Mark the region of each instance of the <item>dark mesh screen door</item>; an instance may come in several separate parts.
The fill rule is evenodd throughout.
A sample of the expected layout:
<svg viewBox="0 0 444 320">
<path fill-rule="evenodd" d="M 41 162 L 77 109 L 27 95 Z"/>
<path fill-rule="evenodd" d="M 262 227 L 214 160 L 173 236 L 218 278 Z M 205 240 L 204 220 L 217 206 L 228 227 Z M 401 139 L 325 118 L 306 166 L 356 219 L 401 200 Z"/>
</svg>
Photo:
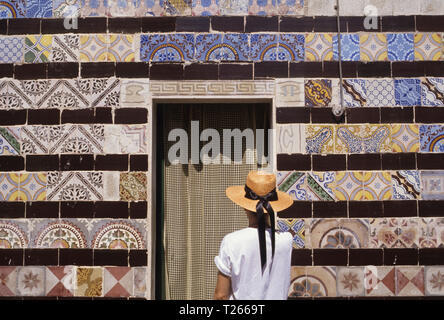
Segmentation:
<svg viewBox="0 0 444 320">
<path fill-rule="evenodd" d="M 268 129 L 269 119 L 269 104 L 206 104 L 202 105 L 178 104 L 158 104 L 160 134 L 159 140 L 162 144 L 159 170 L 161 174 L 161 207 L 158 211 L 158 227 L 161 231 L 158 241 L 158 251 L 157 264 L 162 266 L 156 278 L 162 283 L 156 289 L 163 292 L 159 298 L 175 299 L 211 299 L 214 292 L 217 270 L 213 261 L 218 252 L 220 243 L 225 234 L 247 226 L 247 220 L 243 211 L 225 197 L 225 188 L 230 185 L 243 185 L 249 171 L 258 168 L 254 147 L 248 150 L 244 139 L 241 152 L 241 164 L 235 164 L 234 149 L 228 157 L 232 161 L 228 164 L 191 164 L 191 156 L 188 157 L 188 164 L 173 164 L 168 161 L 168 149 L 177 142 L 168 142 L 168 133 L 173 129 L 182 127 L 188 134 L 188 149 L 191 153 L 191 121 L 199 121 L 199 133 L 208 128 L 213 128 L 219 132 L 221 152 L 223 148 L 223 129 L 243 129 L 250 128 L 256 133 L 256 129 Z M 200 149 L 209 142 L 200 142 Z"/>
</svg>

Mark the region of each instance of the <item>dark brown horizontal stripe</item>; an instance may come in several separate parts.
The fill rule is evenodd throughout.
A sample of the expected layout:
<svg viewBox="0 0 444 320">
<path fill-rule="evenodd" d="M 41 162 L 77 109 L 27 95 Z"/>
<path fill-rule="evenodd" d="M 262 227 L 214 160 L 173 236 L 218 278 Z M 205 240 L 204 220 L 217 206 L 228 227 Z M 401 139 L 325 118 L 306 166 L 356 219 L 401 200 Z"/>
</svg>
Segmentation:
<svg viewBox="0 0 444 320">
<path fill-rule="evenodd" d="M 18 156 L 0 156 L 0 172 L 3 171 L 19 171 L 24 170 L 24 157 Z"/>
<path fill-rule="evenodd" d="M 383 248 L 384 256 L 384 265 L 418 265 L 418 256 L 419 258 L 418 250 L 420 249 L 412 248 Z"/>
<path fill-rule="evenodd" d="M 279 218 L 311 218 L 312 216 L 312 202 L 310 201 L 293 201 L 293 205 L 288 208 L 284 210 L 279 212 L 278 215 Z"/>
<path fill-rule="evenodd" d="M 384 263 L 383 257 L 384 257 L 383 253 L 383 249 L 378 248 L 372 249 L 362 248 L 357 248 L 355 249 L 349 249 L 348 254 L 349 259 L 348 264 L 351 266 L 356 266 L 379 265 L 383 265 Z"/>
<path fill-rule="evenodd" d="M 313 266 L 347 266 L 348 262 L 348 249 L 313 249 Z"/>
</svg>

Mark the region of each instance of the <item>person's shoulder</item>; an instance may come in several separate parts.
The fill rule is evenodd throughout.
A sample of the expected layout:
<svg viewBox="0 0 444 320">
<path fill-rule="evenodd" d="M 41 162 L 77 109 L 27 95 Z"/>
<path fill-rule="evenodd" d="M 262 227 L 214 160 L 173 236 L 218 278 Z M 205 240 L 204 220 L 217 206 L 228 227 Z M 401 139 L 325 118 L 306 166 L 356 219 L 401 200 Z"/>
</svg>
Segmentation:
<svg viewBox="0 0 444 320">
<path fill-rule="evenodd" d="M 254 234 L 254 229 L 250 228 L 244 228 L 230 233 L 225 236 L 224 239 L 226 241 L 238 241 L 243 238 L 248 237 L 252 234 Z"/>
<path fill-rule="evenodd" d="M 282 238 L 282 241 L 292 242 L 293 241 L 293 237 L 291 233 L 289 232 L 276 232 L 276 236 L 280 238 L 281 240 Z"/>
</svg>

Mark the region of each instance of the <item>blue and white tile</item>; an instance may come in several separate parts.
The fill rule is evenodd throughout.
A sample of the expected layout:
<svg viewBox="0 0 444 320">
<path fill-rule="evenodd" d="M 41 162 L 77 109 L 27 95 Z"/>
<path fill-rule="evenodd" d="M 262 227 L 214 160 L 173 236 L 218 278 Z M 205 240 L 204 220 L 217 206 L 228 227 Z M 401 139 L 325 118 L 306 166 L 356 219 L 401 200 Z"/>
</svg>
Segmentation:
<svg viewBox="0 0 444 320">
<path fill-rule="evenodd" d="M 162 0 L 140 0 L 139 3 L 138 7 L 136 7 L 136 16 L 140 17 L 151 16 L 161 16 L 165 14 L 165 6 L 166 2 Z"/>
<path fill-rule="evenodd" d="M 360 40 L 358 34 L 341 34 L 341 57 L 342 61 L 360 61 Z M 334 34 L 333 39 L 333 60 L 338 61 L 339 59 L 338 36 Z"/>
<path fill-rule="evenodd" d="M 205 34 L 197 34 L 195 41 L 195 59 L 198 61 L 218 61 L 223 60 L 224 56 L 224 49 L 222 45 L 223 38 L 223 34 L 214 33 L 207 33 Z"/>
<path fill-rule="evenodd" d="M 348 107 L 362 107 L 366 106 L 367 100 L 367 92 L 365 84 L 365 80 L 361 79 L 344 79 L 343 84 L 344 103 Z"/>
<path fill-rule="evenodd" d="M 388 107 L 395 106 L 395 94 L 394 83 L 393 79 L 366 79 L 365 82 L 367 97 L 367 107 Z"/>
<path fill-rule="evenodd" d="M 248 13 L 250 15 L 271 16 L 276 14 L 276 0 L 249 0 L 249 4 Z"/>
<path fill-rule="evenodd" d="M 25 0 L 6 0 L 0 2 L 0 19 L 22 18 L 26 17 L 26 4 Z"/>
<path fill-rule="evenodd" d="M 391 61 L 414 61 L 414 35 L 407 33 L 402 33 L 398 34 L 387 34 L 387 38 L 388 58 Z"/>
<path fill-rule="evenodd" d="M 0 127 L 0 155 L 20 155 L 20 132 L 21 126 L 15 126 L 13 127 Z"/>
<path fill-rule="evenodd" d="M 444 153 L 444 125 L 420 125 L 419 131 L 420 145 L 420 152 L 435 152 Z"/>
<path fill-rule="evenodd" d="M 421 81 L 422 106 L 444 106 L 444 78 L 423 78 Z"/>
<path fill-rule="evenodd" d="M 305 219 L 289 219 L 277 218 L 277 224 L 276 229 L 282 232 L 288 232 L 292 234 L 293 240 L 293 248 L 296 249 L 305 248 Z"/>
<path fill-rule="evenodd" d="M 168 41 L 168 35 L 162 34 L 142 34 L 140 37 L 140 60 L 148 62 L 151 61 L 159 62 L 170 61 L 171 58 L 168 53 L 167 43 Z"/>
<path fill-rule="evenodd" d="M 194 34 L 170 34 L 168 37 L 168 41 L 169 55 L 173 57 L 173 61 L 192 61 L 194 58 L 194 50 L 195 52 L 194 46 L 195 38 Z"/>
<path fill-rule="evenodd" d="M 304 15 L 304 0 L 277 0 L 277 5 L 276 3 L 277 9 L 277 14 L 282 15 Z"/>
<path fill-rule="evenodd" d="M 288 193 L 294 200 L 299 201 L 308 200 L 308 196 L 306 188 L 306 172 L 290 171 L 279 171 L 277 174 L 277 179 L 276 181 L 278 190 Z"/>
<path fill-rule="evenodd" d="M 195 16 L 217 16 L 221 13 L 220 12 L 219 0 L 192 0 L 192 15 Z"/>
<path fill-rule="evenodd" d="M 22 63 L 24 60 L 24 38 L 20 36 L 0 36 L 0 48 L 2 48 L 0 51 L 0 63 Z"/>
<path fill-rule="evenodd" d="M 276 138 L 277 142 L 277 153 L 279 154 L 283 153 L 288 154 L 296 154 L 305 153 L 305 125 L 301 124 L 286 124 L 284 125 L 278 125 L 277 128 Z"/>
<path fill-rule="evenodd" d="M 72 17 L 79 17 L 80 15 L 81 4 L 81 0 L 53 0 L 53 17 L 55 18 Z"/>
<path fill-rule="evenodd" d="M 332 201 L 336 200 L 336 198 L 332 188 L 334 187 L 335 177 L 335 172 L 306 172 L 306 184 L 307 196 L 308 200 L 315 201 Z"/>
<path fill-rule="evenodd" d="M 277 61 L 277 51 L 278 39 L 276 34 L 252 34 L 250 38 L 250 56 L 251 60 L 256 61 Z"/>
<path fill-rule="evenodd" d="M 26 17 L 29 18 L 51 18 L 52 16 L 53 5 L 52 0 L 26 0 Z"/>
<path fill-rule="evenodd" d="M 220 14 L 223 15 L 234 15 L 238 16 L 239 15 L 243 16 L 248 15 L 249 0 L 219 0 L 220 6 Z"/>
<path fill-rule="evenodd" d="M 223 49 L 224 47 L 223 55 L 223 60 L 228 61 L 249 61 L 250 57 L 249 35 L 240 33 L 237 34 L 233 33 L 225 33 L 223 39 Z"/>
<path fill-rule="evenodd" d="M 305 61 L 305 36 L 302 34 L 279 34 L 278 55 L 278 60 L 283 61 Z"/>
<path fill-rule="evenodd" d="M 422 199 L 427 200 L 444 200 L 444 171 L 420 171 L 421 179 L 421 195 Z"/>
<path fill-rule="evenodd" d="M 391 178 L 392 186 L 392 200 L 415 200 L 420 198 L 421 189 L 419 172 L 415 170 L 401 170 L 392 173 L 392 180 Z"/>
<path fill-rule="evenodd" d="M 421 106 L 421 88 L 419 79 L 395 79 L 395 100 L 397 106 Z"/>
</svg>

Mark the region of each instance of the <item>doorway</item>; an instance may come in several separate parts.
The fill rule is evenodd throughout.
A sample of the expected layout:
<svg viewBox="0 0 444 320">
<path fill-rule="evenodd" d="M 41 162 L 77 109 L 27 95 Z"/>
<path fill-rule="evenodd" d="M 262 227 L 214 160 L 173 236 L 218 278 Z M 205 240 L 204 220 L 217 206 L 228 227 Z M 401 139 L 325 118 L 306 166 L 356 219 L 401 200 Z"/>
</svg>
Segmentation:
<svg viewBox="0 0 444 320">
<path fill-rule="evenodd" d="M 265 155 L 268 155 L 268 140 L 267 131 L 271 122 L 271 105 L 266 103 L 250 103 L 164 104 L 157 104 L 157 117 L 156 204 L 156 299 L 172 299 L 176 300 L 191 299 L 212 299 L 216 282 L 217 269 L 214 263 L 214 258 L 218 253 L 222 238 L 229 233 L 247 226 L 247 220 L 243 210 L 232 203 L 225 195 L 225 188 L 231 185 L 243 185 L 249 171 L 260 168 L 255 151 L 257 133 L 256 129 L 264 129 Z M 212 150 L 209 154 L 212 159 L 223 156 L 224 161 L 209 164 L 199 159 L 197 164 L 191 153 L 193 132 L 192 126 L 198 121 L 198 137 L 206 129 L 214 129 L 219 133 L 221 154 Z M 180 129 L 187 134 L 186 162 L 173 164 L 168 157 L 168 153 L 178 140 L 168 141 L 168 135 L 174 129 Z M 224 151 L 222 144 L 226 143 L 223 133 L 224 129 L 243 131 L 248 128 L 253 130 L 255 142 L 253 148 L 247 143 L 247 139 L 242 139 L 242 149 L 234 149 L 235 142 L 231 140 L 231 147 L 228 154 Z M 197 142 L 200 150 L 211 140 Z M 235 164 L 236 158 L 242 160 Z"/>
</svg>

